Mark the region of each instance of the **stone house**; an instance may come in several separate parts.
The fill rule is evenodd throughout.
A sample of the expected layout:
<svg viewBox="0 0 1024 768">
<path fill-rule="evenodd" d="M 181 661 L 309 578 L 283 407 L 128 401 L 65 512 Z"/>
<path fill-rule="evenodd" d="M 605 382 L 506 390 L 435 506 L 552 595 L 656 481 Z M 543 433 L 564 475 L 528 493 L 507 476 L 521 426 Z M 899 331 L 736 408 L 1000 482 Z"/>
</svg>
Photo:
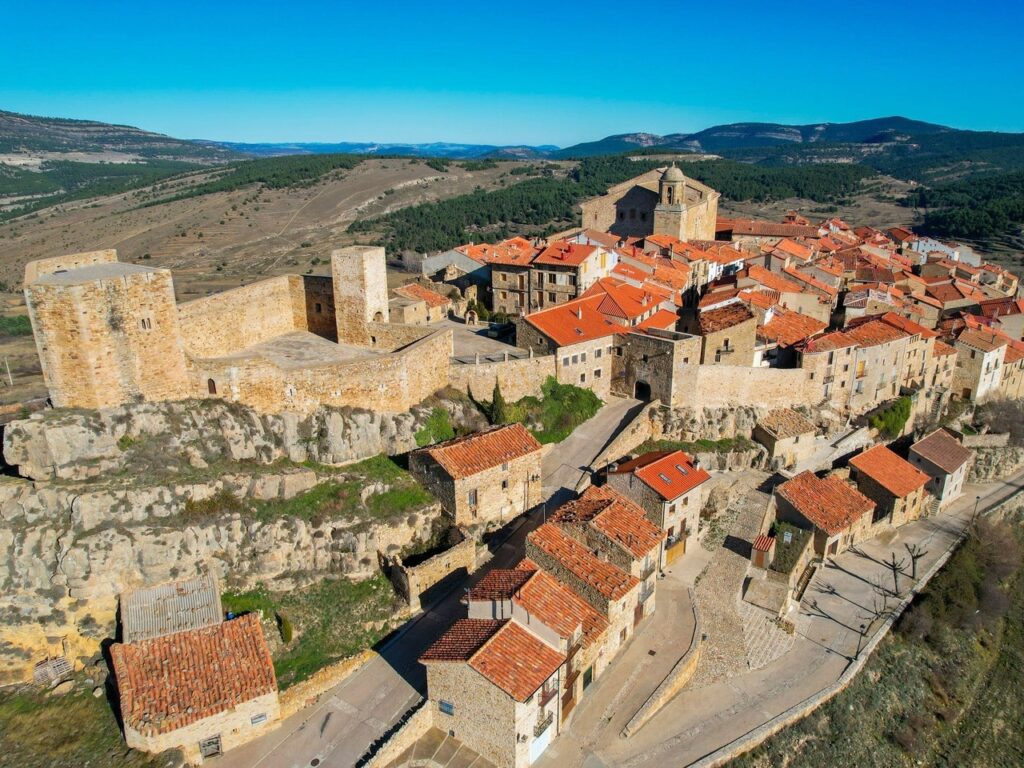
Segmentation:
<svg viewBox="0 0 1024 768">
<path fill-rule="evenodd" d="M 965 479 L 974 453 L 966 448 L 945 429 L 937 429 L 911 446 L 909 453 L 910 462 L 930 477 L 926 487 L 927 491 L 937 499 L 940 507 L 944 507 L 961 495 Z"/>
<path fill-rule="evenodd" d="M 452 303 L 450 299 L 423 285 L 414 282 L 394 289 L 393 293 L 400 297 L 416 302 L 422 302 L 425 308 L 425 323 L 434 323 L 446 319 L 451 309 Z"/>
<path fill-rule="evenodd" d="M 613 370 L 611 393 L 647 401 L 658 400 L 670 407 L 679 406 L 692 395 L 692 389 L 687 386 L 682 374 L 686 366 L 699 365 L 701 350 L 701 337 L 666 329 L 649 327 L 635 330 L 625 335 L 618 335 L 616 350 L 619 354 L 615 358 L 617 365 Z"/>
<path fill-rule="evenodd" d="M 615 465 L 607 470 L 608 486 L 631 499 L 641 507 L 650 521 L 666 534 L 662 566 L 672 562 L 685 553 L 689 544 L 695 543 L 709 475 L 693 458 L 683 451 L 654 451 Z"/>
<path fill-rule="evenodd" d="M 644 509 L 630 499 L 611 488 L 591 486 L 577 499 L 561 506 L 551 518 L 551 522 L 559 527 L 568 535 L 617 567 L 640 581 L 636 622 L 650 615 L 656 610 L 655 581 L 662 562 L 665 533 L 647 518 Z"/>
<path fill-rule="evenodd" d="M 835 556 L 871 535 L 872 515 L 876 504 L 835 474 L 820 478 L 810 471 L 805 471 L 775 489 L 776 519 L 806 529 L 812 530 L 814 535 L 814 551 L 820 557 Z"/>
<path fill-rule="evenodd" d="M 883 523 L 896 527 L 920 518 L 925 510 L 926 485 L 930 477 L 883 445 L 877 445 L 850 459 L 850 466 L 859 490 L 876 504 L 873 516 L 873 524 Z"/>
<path fill-rule="evenodd" d="M 899 396 L 906 364 L 909 338 L 905 332 L 879 320 L 873 320 L 851 328 L 844 329 L 843 333 L 857 345 L 851 381 L 848 385 L 851 391 L 849 403 L 851 410 L 856 413 L 862 413 L 885 401 Z"/>
<path fill-rule="evenodd" d="M 500 768 L 524 768 L 537 760 L 561 728 L 559 693 L 566 655 L 514 619 L 483 619 L 467 618 L 456 621 L 419 659 L 427 669 L 428 707 L 432 707 L 434 726 L 449 733 Z"/>
<path fill-rule="evenodd" d="M 700 336 L 702 340 L 701 365 L 723 365 L 749 367 L 753 365 L 756 343 L 757 321 L 756 317 L 747 306 L 741 303 L 736 303 L 707 311 L 703 311 L 682 320 L 682 331 Z"/>
<path fill-rule="evenodd" d="M 600 676 L 610 660 L 610 655 L 606 651 L 608 621 L 584 600 L 530 560 L 523 560 L 514 569 L 492 569 L 467 592 L 468 617 L 478 619 L 514 619 L 565 655 L 566 660 L 561 682 L 560 725 L 567 723 L 574 708 L 589 686 Z"/>
<path fill-rule="evenodd" d="M 756 569 L 744 592 L 744 600 L 781 617 L 793 604 L 799 602 L 813 574 L 812 562 L 814 558 L 813 532 L 790 524 L 776 521 L 767 533 L 759 535 L 754 540 L 751 551 L 751 564 Z"/>
<path fill-rule="evenodd" d="M 852 392 L 853 372 L 855 368 L 857 347 L 857 343 L 839 330 L 809 340 L 799 347 L 799 365 L 820 388 L 820 399 L 816 402 L 826 402 L 841 410 L 848 408 Z"/>
<path fill-rule="evenodd" d="M 155 753 L 179 748 L 194 765 L 259 737 L 279 725 L 280 712 L 273 663 L 256 614 L 250 614 L 213 625 L 111 646 L 113 669 L 117 683 L 125 741 L 131 748 Z"/>
<path fill-rule="evenodd" d="M 955 396 L 974 402 L 981 402 L 998 394 L 1001 381 L 1002 368 L 1007 347 L 1006 340 L 994 333 L 978 329 L 968 328 L 956 339 L 954 346 L 957 351 L 957 361 L 953 376 L 953 388 Z"/>
<path fill-rule="evenodd" d="M 530 307 L 542 309 L 561 304 L 583 295 L 585 291 L 599 279 L 609 274 L 617 262 L 615 251 L 592 245 L 587 245 L 566 241 L 556 241 L 551 243 L 533 259 L 529 283 L 531 291 Z"/>
<path fill-rule="evenodd" d="M 531 305 L 532 273 L 532 265 L 535 258 L 541 251 L 529 241 L 520 237 L 507 240 L 497 245 L 485 258 L 491 269 L 491 297 L 493 311 L 509 315 L 519 315 L 528 313 L 538 305 Z"/>
<path fill-rule="evenodd" d="M 527 557 L 583 598 L 609 622 L 607 652 L 614 655 L 626 642 L 644 616 L 643 606 L 639 601 L 641 584 L 639 579 L 598 555 L 590 548 L 574 539 L 559 526 L 552 523 L 546 523 L 529 534 L 526 543 Z"/>
<path fill-rule="evenodd" d="M 496 427 L 440 443 L 411 453 L 409 457 L 409 469 L 440 501 L 446 513 L 452 517 L 456 525 L 466 527 L 487 527 L 500 526 L 532 509 L 542 502 L 541 445 L 520 423 Z"/>
<path fill-rule="evenodd" d="M 791 467 L 811 458 L 815 452 L 815 437 L 817 429 L 812 422 L 794 410 L 787 408 L 780 408 L 770 412 L 756 424 L 752 434 L 754 440 L 765 446 L 771 459 L 779 459 L 784 467 Z"/>
</svg>

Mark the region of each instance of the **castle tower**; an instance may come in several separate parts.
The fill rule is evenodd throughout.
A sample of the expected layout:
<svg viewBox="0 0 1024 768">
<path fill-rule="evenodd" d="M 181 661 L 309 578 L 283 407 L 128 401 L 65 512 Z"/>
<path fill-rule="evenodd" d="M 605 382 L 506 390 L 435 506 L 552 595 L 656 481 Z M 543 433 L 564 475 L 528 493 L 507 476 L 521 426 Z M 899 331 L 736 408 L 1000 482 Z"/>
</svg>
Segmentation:
<svg viewBox="0 0 1024 768">
<path fill-rule="evenodd" d="M 338 343 L 362 346 L 374 346 L 370 323 L 388 322 L 389 318 L 387 282 L 384 247 L 352 246 L 332 251 L 331 262 Z"/>
<path fill-rule="evenodd" d="M 55 407 L 109 408 L 130 402 L 181 399 L 191 394 L 181 340 L 171 272 L 164 270 L 116 262 L 116 252 L 106 251 L 32 262 L 26 268 L 25 296 L 46 384 Z"/>
<path fill-rule="evenodd" d="M 686 224 L 687 215 L 686 196 L 686 178 L 682 171 L 673 163 L 662 175 L 659 184 L 659 202 L 655 208 L 653 226 L 654 234 L 663 234 L 672 236 L 682 240 L 687 239 Z"/>
</svg>

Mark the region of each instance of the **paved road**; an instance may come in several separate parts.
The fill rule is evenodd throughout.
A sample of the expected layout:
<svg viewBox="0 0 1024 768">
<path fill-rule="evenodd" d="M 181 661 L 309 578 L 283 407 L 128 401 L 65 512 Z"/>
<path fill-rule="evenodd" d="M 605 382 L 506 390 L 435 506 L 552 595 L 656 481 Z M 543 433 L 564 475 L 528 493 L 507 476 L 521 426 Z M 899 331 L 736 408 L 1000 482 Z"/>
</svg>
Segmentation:
<svg viewBox="0 0 1024 768">
<path fill-rule="evenodd" d="M 791 650 L 767 666 L 701 688 L 685 689 L 630 739 L 620 738 L 620 720 L 612 709 L 603 717 L 586 716 L 586 699 L 570 728 L 555 741 L 537 764 L 539 768 L 674 766 L 686 766 L 738 738 L 836 681 L 860 650 L 866 636 L 870 636 L 882 621 L 876 614 L 880 602 L 879 586 L 893 590 L 892 572 L 882 564 L 892 551 L 905 556 L 904 544 L 918 542 L 930 553 L 917 564 L 922 574 L 951 546 L 973 513 L 976 495 L 980 495 L 982 513 L 1024 488 L 1024 471 L 1004 481 L 966 486 L 964 496 L 940 516 L 919 521 L 881 535 L 863 545 L 858 552 L 845 552 L 814 578 L 795 617 L 798 635 Z M 618 690 L 607 684 L 593 693 L 603 701 L 590 704 L 599 709 L 621 696 Z M 684 627 L 676 634 L 650 644 L 659 654 L 673 649 Z M 900 597 L 912 587 L 909 576 L 899 576 Z M 899 602 L 890 594 L 886 599 L 890 608 Z M 738 585 L 735 595 L 723 594 L 722 599 L 738 599 Z M 634 643 L 646 642 L 641 631 Z M 659 611 L 664 604 L 659 594 Z"/>
<path fill-rule="evenodd" d="M 372 661 L 320 698 L 319 703 L 290 717 L 279 729 L 214 761 L 217 768 L 306 768 L 314 764 L 327 768 L 351 768 L 370 746 L 425 694 L 425 674 L 417 658 L 454 620 L 465 616 L 465 607 L 459 602 L 462 592 L 458 590 L 406 624 Z M 522 518 L 488 564 L 469 581 L 473 583 L 491 568 L 510 567 L 521 559 L 526 535 L 540 524 L 548 511 L 573 495 L 573 489 L 602 449 L 644 406 L 638 401 L 612 397 L 597 415 L 548 452 L 543 460 L 545 506 Z"/>
</svg>

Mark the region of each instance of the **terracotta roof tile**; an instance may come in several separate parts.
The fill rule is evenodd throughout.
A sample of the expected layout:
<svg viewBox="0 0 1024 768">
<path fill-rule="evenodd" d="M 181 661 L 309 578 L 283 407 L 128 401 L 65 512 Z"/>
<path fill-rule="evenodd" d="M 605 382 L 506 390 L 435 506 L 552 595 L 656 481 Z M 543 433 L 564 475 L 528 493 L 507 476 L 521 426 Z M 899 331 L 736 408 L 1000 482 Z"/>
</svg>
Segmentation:
<svg viewBox="0 0 1024 768">
<path fill-rule="evenodd" d="M 962 332 L 956 341 L 984 352 L 988 352 L 993 351 L 1007 344 L 1007 340 L 992 332 L 973 329 L 968 329 Z"/>
<path fill-rule="evenodd" d="M 428 306 L 437 307 L 446 306 L 451 303 L 450 299 L 417 283 L 412 283 L 407 285 L 396 288 L 394 292 L 406 298 L 424 301 Z"/>
<path fill-rule="evenodd" d="M 630 461 L 621 463 L 616 469 L 615 473 L 633 473 L 660 496 L 664 500 L 671 501 L 690 491 L 710 479 L 708 472 L 695 464 L 693 458 L 683 450 L 675 451 L 655 451 L 646 453 Z"/>
<path fill-rule="evenodd" d="M 781 347 L 788 347 L 803 341 L 827 329 L 827 324 L 809 316 L 792 311 L 786 311 L 778 307 L 769 323 L 759 328 L 757 332 L 759 337 L 778 343 Z"/>
<path fill-rule="evenodd" d="M 550 678 L 565 661 L 566 656 L 545 643 L 514 621 L 509 621 L 470 658 L 469 665 L 519 702 L 524 702 Z"/>
<path fill-rule="evenodd" d="M 580 244 L 564 241 L 557 241 L 550 244 L 536 256 L 533 263 L 541 265 L 560 265 L 577 267 L 597 251 L 597 246 Z"/>
<path fill-rule="evenodd" d="M 960 467 L 972 457 L 973 452 L 966 448 L 952 435 L 944 429 L 939 428 L 911 446 L 911 452 L 916 453 L 948 473 L 956 472 Z"/>
<path fill-rule="evenodd" d="M 739 219 L 723 217 L 718 217 L 716 221 L 716 235 L 720 233 L 731 233 L 732 236 L 777 237 L 818 237 L 818 228 L 814 226 L 789 223 L 779 223 L 749 219 Z"/>
<path fill-rule="evenodd" d="M 603 300 L 602 295 L 579 299 L 528 315 L 523 319 L 560 346 L 566 346 L 580 342 L 607 337 L 624 330 L 625 326 L 612 321 L 598 309 Z"/>
<path fill-rule="evenodd" d="M 778 439 L 786 439 L 796 436 L 816 432 L 817 428 L 812 422 L 794 410 L 787 408 L 779 408 L 770 412 L 758 422 L 759 426 L 770 432 Z"/>
<path fill-rule="evenodd" d="M 635 559 L 644 558 L 658 547 L 665 535 L 661 529 L 648 520 L 642 507 L 611 488 L 590 486 L 578 500 L 568 502 L 558 509 L 552 519 L 553 523 L 587 523 L 624 549 Z"/>
<path fill-rule="evenodd" d="M 541 446 L 521 423 L 493 427 L 488 430 L 443 442 L 422 450 L 433 458 L 452 478 L 464 478 L 541 450 Z"/>
<path fill-rule="evenodd" d="M 747 277 L 768 288 L 777 291 L 781 293 L 785 292 L 798 293 L 803 292 L 803 287 L 800 283 L 790 280 L 759 265 L 753 265 L 747 269 Z"/>
<path fill-rule="evenodd" d="M 849 463 L 860 472 L 873 479 L 897 497 L 903 497 L 924 486 L 929 480 L 928 476 L 900 457 L 884 445 L 877 445 L 852 458 Z"/>
<path fill-rule="evenodd" d="M 808 353 L 817 353 L 857 346 L 857 342 L 846 334 L 840 331 L 834 331 L 810 340 L 804 345 L 804 351 Z"/>
<path fill-rule="evenodd" d="M 584 600 L 546 571 L 537 569 L 536 575 L 527 581 L 521 590 L 513 597 L 513 601 L 564 638 L 571 639 L 577 627 L 582 627 L 583 644 L 588 647 L 600 639 L 608 629 L 608 621 Z M 516 567 L 523 568 L 527 561 L 523 561 Z"/>
<path fill-rule="evenodd" d="M 719 308 L 700 312 L 698 320 L 702 335 L 718 332 L 741 324 L 755 317 L 750 309 L 742 303 L 736 303 Z"/>
<path fill-rule="evenodd" d="M 612 600 L 621 599 L 640 583 L 635 577 L 626 573 L 611 563 L 598 559 L 590 550 L 564 533 L 557 525 L 546 523 L 528 535 L 528 540 L 605 597 Z"/>
<path fill-rule="evenodd" d="M 876 504 L 835 475 L 820 479 L 810 471 L 805 471 L 777 488 L 776 493 L 785 499 L 811 523 L 831 536 L 846 530 L 861 517 L 874 509 Z"/>
<path fill-rule="evenodd" d="M 531 570 L 523 569 L 491 569 L 468 592 L 469 600 L 491 601 L 496 600 L 510 600 L 534 574 Z"/>
<path fill-rule="evenodd" d="M 508 620 L 459 619 L 421 655 L 420 661 L 459 662 L 468 661 Z"/>
<path fill-rule="evenodd" d="M 844 330 L 845 335 L 852 339 L 861 347 L 868 347 L 897 341 L 909 337 L 905 332 L 879 320 L 873 320 Z"/>
<path fill-rule="evenodd" d="M 231 709 L 245 702 L 278 691 L 273 664 L 257 615 L 250 614 L 215 625 L 130 643 L 116 643 L 110 649 L 119 692 L 122 718 L 131 727 L 146 735 L 163 734 Z"/>
</svg>

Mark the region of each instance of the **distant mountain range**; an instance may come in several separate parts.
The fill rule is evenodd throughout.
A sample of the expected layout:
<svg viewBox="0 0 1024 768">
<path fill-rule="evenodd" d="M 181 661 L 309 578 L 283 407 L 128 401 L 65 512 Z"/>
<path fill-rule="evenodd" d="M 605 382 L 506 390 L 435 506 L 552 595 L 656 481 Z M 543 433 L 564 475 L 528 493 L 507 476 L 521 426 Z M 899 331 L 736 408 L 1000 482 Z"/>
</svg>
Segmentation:
<svg viewBox="0 0 1024 768">
<path fill-rule="evenodd" d="M 398 155 L 452 159 L 569 159 L 625 153 L 710 153 L 748 162 L 775 165 L 828 162 L 859 162 L 885 173 L 922 180 L 958 177 L 983 171 L 1024 169 L 1024 134 L 961 130 L 896 116 L 851 122 L 792 125 L 769 123 L 737 123 L 711 127 L 697 132 L 660 135 L 639 132 L 616 135 L 563 148 L 551 145 L 511 146 L 443 142 L 412 143 L 335 142 L 329 143 L 249 143 L 178 139 L 136 128 L 91 121 L 36 117 L 0 111 L 0 153 L 26 153 L 115 152 L 135 155 L 147 160 L 171 160 L 206 163 L 257 157 L 327 153 Z"/>
</svg>

